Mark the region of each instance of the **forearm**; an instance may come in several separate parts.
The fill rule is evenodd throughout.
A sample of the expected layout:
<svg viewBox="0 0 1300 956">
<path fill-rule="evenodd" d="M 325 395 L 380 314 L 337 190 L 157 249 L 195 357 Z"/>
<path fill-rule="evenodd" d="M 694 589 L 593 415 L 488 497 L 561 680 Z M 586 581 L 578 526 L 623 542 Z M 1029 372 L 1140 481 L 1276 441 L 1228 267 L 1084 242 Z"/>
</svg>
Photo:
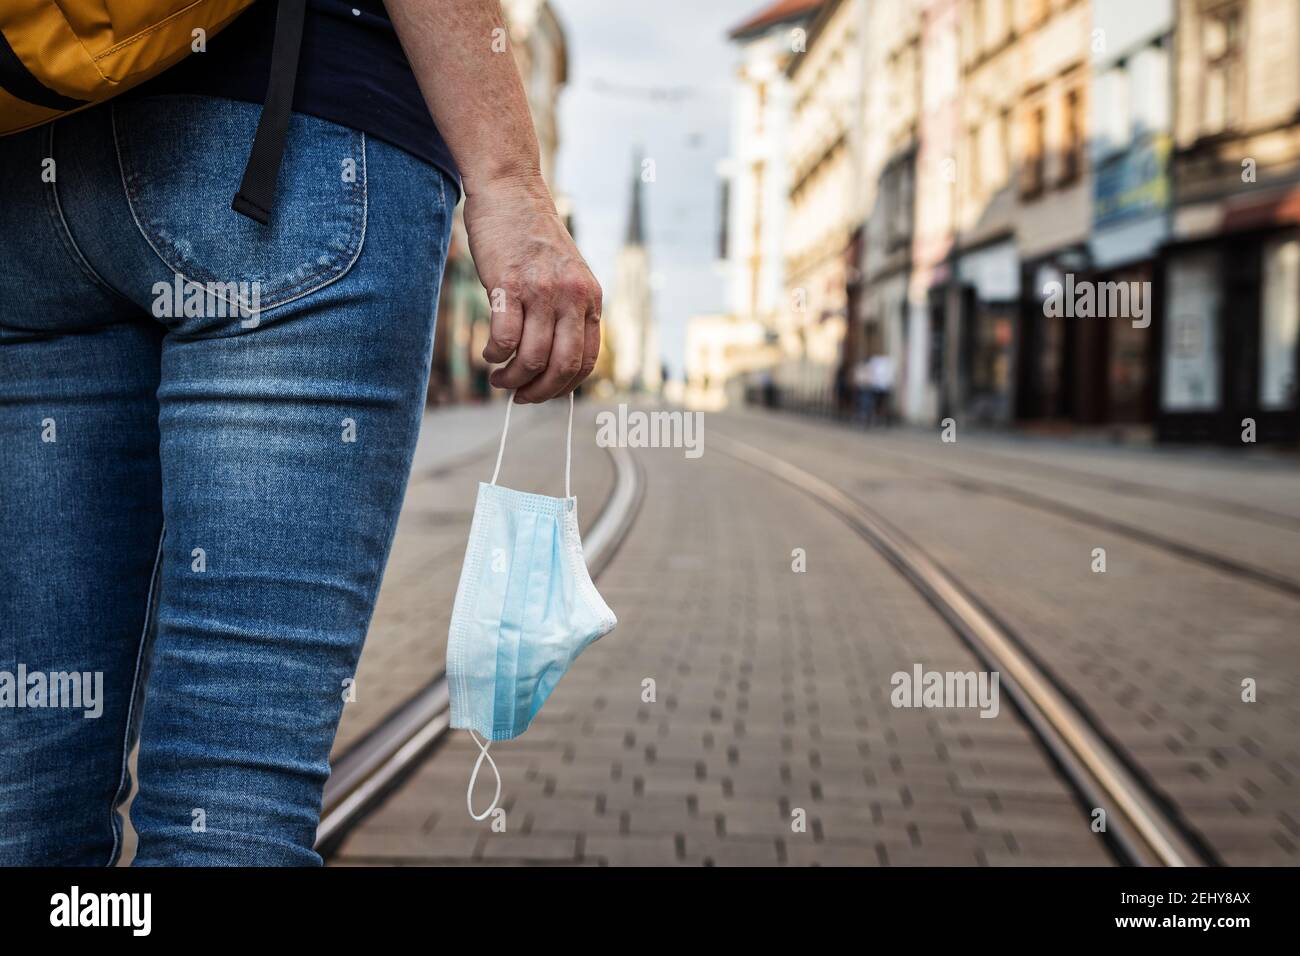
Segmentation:
<svg viewBox="0 0 1300 956">
<path fill-rule="evenodd" d="M 488 363 L 510 363 L 492 372 L 492 385 L 514 390 L 516 403 L 540 402 L 573 391 L 593 369 L 600 347 L 601 290 L 560 219 L 540 170 L 539 149 L 526 96 L 511 50 L 498 0 L 384 0 L 431 113 L 459 167 L 465 187 L 464 219 L 470 253 L 481 281 L 492 297 L 490 336 L 482 355 Z"/>
<path fill-rule="evenodd" d="M 384 0 L 390 16 L 432 116 L 455 159 L 469 197 L 493 184 L 506 182 L 527 188 L 541 185 L 539 151 L 526 95 L 511 51 L 505 24 L 498 0 Z"/>
</svg>

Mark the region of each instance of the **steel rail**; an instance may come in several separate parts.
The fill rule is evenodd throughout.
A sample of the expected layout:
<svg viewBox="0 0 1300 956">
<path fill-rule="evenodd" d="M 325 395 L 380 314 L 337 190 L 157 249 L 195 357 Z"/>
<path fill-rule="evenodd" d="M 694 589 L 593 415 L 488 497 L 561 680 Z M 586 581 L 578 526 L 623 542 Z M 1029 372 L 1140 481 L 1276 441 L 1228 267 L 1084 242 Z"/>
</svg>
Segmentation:
<svg viewBox="0 0 1300 956">
<path fill-rule="evenodd" d="M 987 666 L 998 671 L 1012 699 L 1088 807 L 1107 808 L 1107 834 L 1125 862 L 1141 865 L 1200 866 L 1214 862 L 1170 806 L 1133 772 L 1119 753 L 1059 687 L 1047 671 L 1024 649 L 1014 635 L 927 554 L 882 517 L 828 481 L 768 452 L 713 430 L 710 443 L 715 448 L 803 491 L 844 520 L 907 578 Z"/>
</svg>

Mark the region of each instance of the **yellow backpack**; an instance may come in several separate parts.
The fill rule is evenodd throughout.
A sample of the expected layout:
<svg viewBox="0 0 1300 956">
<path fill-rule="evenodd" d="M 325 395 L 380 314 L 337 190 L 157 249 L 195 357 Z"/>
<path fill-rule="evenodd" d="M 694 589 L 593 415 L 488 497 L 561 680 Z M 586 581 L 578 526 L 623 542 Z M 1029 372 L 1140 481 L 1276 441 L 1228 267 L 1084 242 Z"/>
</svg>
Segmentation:
<svg viewBox="0 0 1300 956">
<path fill-rule="evenodd" d="M 226 26 L 255 0 L 0 0 L 0 136 L 22 131 L 107 100 L 166 70 L 192 52 L 194 48 Z M 292 99 L 306 0 L 280 0 L 267 96 L 243 182 L 231 208 L 265 224 L 269 219 Z"/>
</svg>

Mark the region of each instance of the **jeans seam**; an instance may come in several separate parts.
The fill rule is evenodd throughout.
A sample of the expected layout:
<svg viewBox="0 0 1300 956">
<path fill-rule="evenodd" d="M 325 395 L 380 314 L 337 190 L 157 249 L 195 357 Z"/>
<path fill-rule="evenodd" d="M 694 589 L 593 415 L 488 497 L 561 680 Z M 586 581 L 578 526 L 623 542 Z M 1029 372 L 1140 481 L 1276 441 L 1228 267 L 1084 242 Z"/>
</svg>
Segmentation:
<svg viewBox="0 0 1300 956">
<path fill-rule="evenodd" d="M 161 582 L 159 573 L 166 528 L 165 519 L 159 532 L 155 558 L 152 569 L 143 625 L 138 645 L 136 662 L 132 678 L 125 730 L 122 745 L 122 758 L 118 785 L 109 809 L 109 821 L 114 843 L 109 859 L 109 866 L 116 864 L 121 848 L 121 830 L 117 823 L 117 812 L 125 796 L 123 792 L 128 775 L 129 749 L 139 693 L 139 678 L 157 596 L 158 586 Z"/>
<path fill-rule="evenodd" d="M 282 292 L 300 291 L 260 306 L 258 312 L 263 314 L 317 291 L 345 277 L 357 262 L 365 246 L 368 224 L 368 189 L 367 140 L 364 132 L 359 132 L 361 151 L 361 218 L 360 233 L 352 257 L 331 276 L 329 268 L 323 269 L 292 285 Z M 202 286 L 204 279 L 192 277 L 174 266 L 162 253 L 137 213 L 135 193 L 127 182 L 116 120 L 116 104 L 110 104 L 110 115 L 115 153 L 123 190 L 132 219 L 139 233 L 162 264 L 185 282 Z M 302 287 L 317 280 L 322 276 L 327 276 L 324 280 L 307 288 Z M 207 276 L 207 281 L 219 281 L 217 277 Z M 214 294 L 225 302 L 224 296 Z"/>
<path fill-rule="evenodd" d="M 409 488 L 416 447 L 419 437 L 422 411 L 415 416 L 408 433 L 408 450 L 403 468 L 399 474 L 398 505 L 389 518 L 382 555 L 369 595 L 370 616 L 362 636 L 362 646 L 358 653 L 359 658 L 369 631 L 399 523 L 401 511 L 400 503 Z M 445 232 L 450 230 L 450 216 L 445 203 L 445 175 L 438 171 L 440 194 L 443 198 L 440 214 L 446 224 Z M 433 305 L 433 327 L 430 332 L 430 350 L 436 335 L 441 283 L 435 291 Z M 449 238 L 440 243 L 439 259 L 445 257 L 450 242 Z M 363 176 L 365 187 L 368 191 L 368 174 Z M 365 143 L 363 134 L 363 171 L 365 159 Z M 425 389 L 427 392 L 427 376 L 425 376 Z M 448 646 L 452 643 L 449 633 Z M 364 246 L 364 227 L 363 223 L 363 242 Z"/>
<path fill-rule="evenodd" d="M 68 255 L 90 281 L 120 301 L 129 302 L 123 295 L 107 283 L 90 264 L 72 236 L 70 228 L 58 197 L 57 165 L 55 175 L 50 184 L 47 207 L 57 234 Z M 52 123 L 48 125 L 47 142 L 47 154 L 52 160 L 54 156 L 54 130 L 58 123 Z"/>
</svg>

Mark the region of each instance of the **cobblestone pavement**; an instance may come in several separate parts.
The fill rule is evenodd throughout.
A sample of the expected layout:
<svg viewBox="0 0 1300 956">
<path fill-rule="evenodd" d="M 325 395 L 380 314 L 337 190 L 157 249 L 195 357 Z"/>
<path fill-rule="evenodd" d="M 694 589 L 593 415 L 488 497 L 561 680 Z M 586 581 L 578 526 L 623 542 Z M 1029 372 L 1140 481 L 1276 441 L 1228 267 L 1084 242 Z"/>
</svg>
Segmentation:
<svg viewBox="0 0 1300 956">
<path fill-rule="evenodd" d="M 453 732 L 403 786 L 347 838 L 332 862 L 339 866 L 431 863 L 649 865 L 1108 864 L 1111 857 L 1055 769 L 1006 700 L 995 718 L 981 718 L 976 709 L 898 709 L 890 705 L 890 676 L 896 671 L 977 671 L 981 667 L 927 604 L 867 543 L 803 494 L 721 454 L 709 452 L 706 430 L 704 457 L 692 461 L 674 449 L 635 451 L 646 470 L 648 491 L 637 523 L 597 585 L 621 619 L 618 629 L 583 653 L 524 737 L 492 747 L 503 774 L 504 833 L 468 817 L 464 792 L 476 749 L 464 733 Z M 793 571 L 794 549 L 806 552 L 807 571 Z"/>
<path fill-rule="evenodd" d="M 1300 856 L 1300 599 L 1171 553 L 1163 548 L 1053 513 L 988 487 L 1022 490 L 1248 562 L 1300 577 L 1300 528 L 1287 518 L 1300 514 L 1300 467 L 1268 456 L 1226 458 L 1201 452 L 1081 450 L 1054 443 L 971 437 L 943 445 L 937 434 L 870 434 L 799 418 L 751 414 L 714 417 L 715 429 L 769 449 L 839 485 L 901 528 L 1004 619 L 1175 803 L 1227 864 L 1297 864 Z M 1257 681 L 1258 702 L 1242 702 L 1242 680 Z M 1106 573 L 1092 572 L 1094 548 L 1106 549 Z"/>
<path fill-rule="evenodd" d="M 1072 446 L 1062 442 L 981 436 L 948 444 L 938 442 L 937 432 L 908 431 L 882 436 L 872 435 L 869 444 L 858 446 L 902 470 L 938 479 L 958 473 L 964 482 L 990 482 L 1009 489 L 1021 497 L 1094 512 L 1110 520 L 1179 545 L 1212 553 L 1287 579 L 1300 591 L 1300 473 L 1297 462 L 1265 451 L 1252 454 L 1166 448 L 1141 450 Z M 844 427 L 829 426 L 842 440 Z"/>
</svg>

